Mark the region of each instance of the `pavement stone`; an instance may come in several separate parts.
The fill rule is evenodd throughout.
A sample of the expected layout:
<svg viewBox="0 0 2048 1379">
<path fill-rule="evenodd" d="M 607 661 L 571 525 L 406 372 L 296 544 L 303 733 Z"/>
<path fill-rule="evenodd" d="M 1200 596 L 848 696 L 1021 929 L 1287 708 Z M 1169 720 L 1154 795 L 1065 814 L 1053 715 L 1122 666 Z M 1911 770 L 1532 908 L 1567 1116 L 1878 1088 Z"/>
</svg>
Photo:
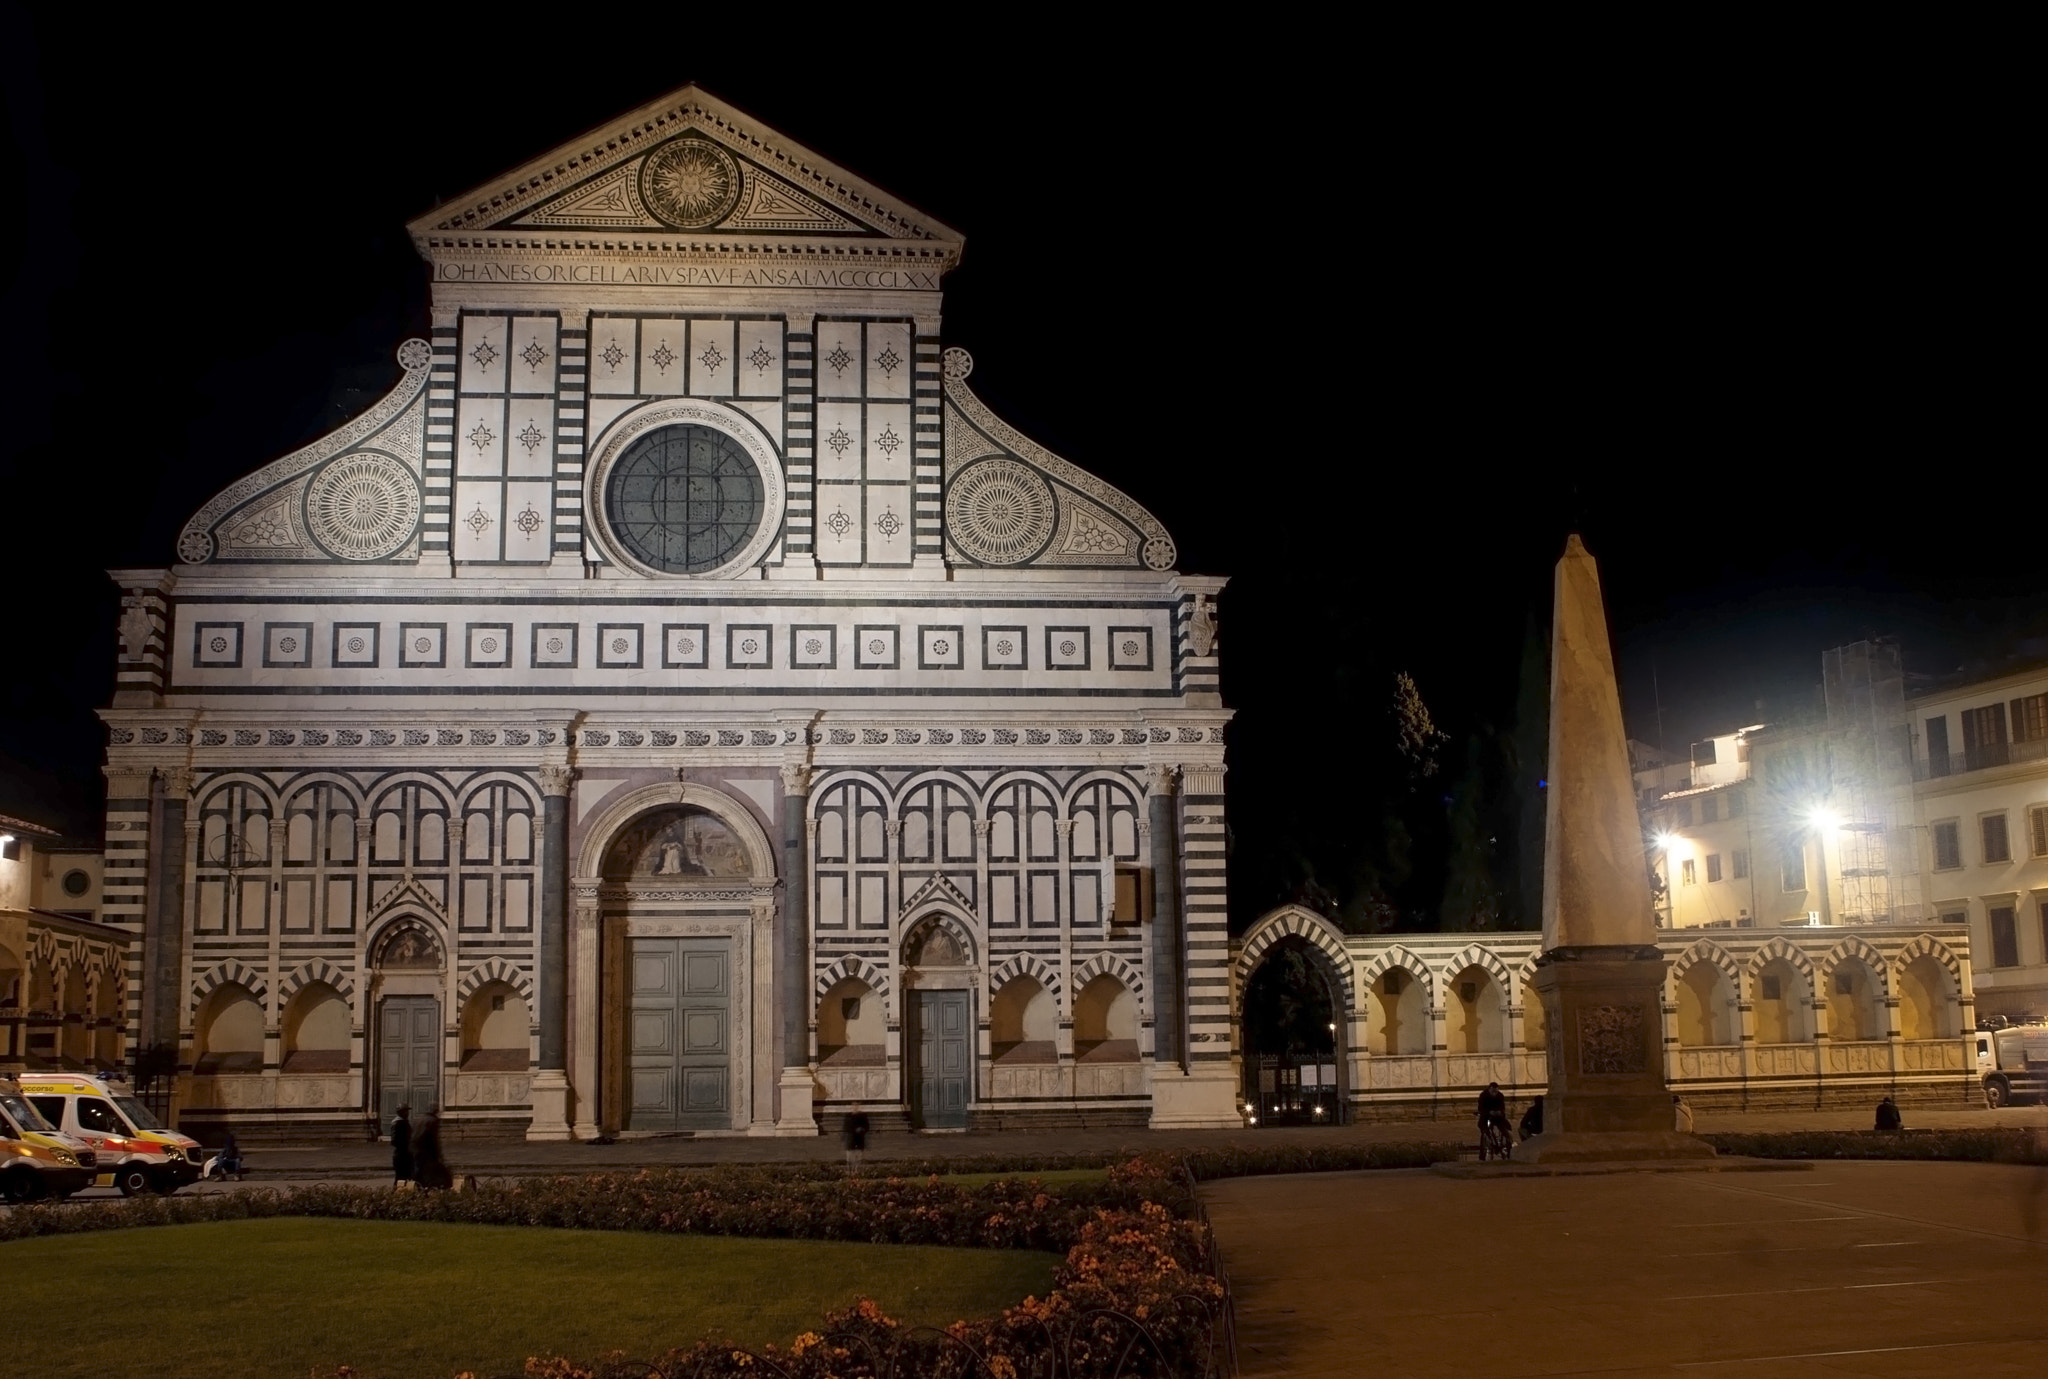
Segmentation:
<svg viewBox="0 0 2048 1379">
<path fill-rule="evenodd" d="M 1157 1131 L 1124 1129 L 871 1134 L 866 1158 L 872 1164 L 921 1159 L 959 1159 L 995 1155 L 1116 1154 L 1211 1148 L 1258 1148 L 1281 1144 L 1322 1145 L 1337 1143 L 1477 1142 L 1471 1118 L 1448 1115 L 1435 1120 L 1249 1129 Z M 453 1171 L 471 1174 L 508 1175 L 649 1167 L 690 1167 L 720 1164 L 837 1161 L 843 1152 L 836 1134 L 810 1139 L 669 1136 L 601 1143 L 450 1139 L 443 1142 Z M 388 1176 L 390 1151 L 386 1143 L 257 1146 L 245 1150 L 250 1182 Z M 1869 1113 L 1861 1111 L 1701 1114 L 1695 1128 L 1703 1133 L 1871 1129 Z M 1909 1128 L 2048 1128 L 2048 1106 L 1940 1111 L 1908 1109 Z"/>
<path fill-rule="evenodd" d="M 1233 1285 L 1241 1379 L 1374 1375 L 1376 1379 L 1460 1379 L 1474 1375 L 1616 1376 L 1919 1379 L 2038 1374 L 2048 1347 L 2048 1169 L 2024 1165 L 1829 1160 L 1809 1172 L 1781 1174 L 1614 1174 L 1466 1181 L 1417 1170 L 1262 1177 L 1209 1182 L 1201 1188 Z"/>
</svg>

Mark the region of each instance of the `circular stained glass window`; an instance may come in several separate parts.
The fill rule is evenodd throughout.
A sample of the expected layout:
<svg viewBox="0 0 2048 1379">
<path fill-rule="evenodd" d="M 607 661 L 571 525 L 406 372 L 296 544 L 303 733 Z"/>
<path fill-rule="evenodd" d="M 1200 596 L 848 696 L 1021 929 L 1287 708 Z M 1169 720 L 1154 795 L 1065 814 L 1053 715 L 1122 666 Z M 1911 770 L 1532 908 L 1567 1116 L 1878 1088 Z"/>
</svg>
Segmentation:
<svg viewBox="0 0 2048 1379">
<path fill-rule="evenodd" d="M 608 528 L 629 554 L 654 569 L 673 574 L 698 574 L 713 571 L 731 560 L 752 537 L 764 517 L 765 497 L 762 479 L 753 461 L 736 441 L 711 427 L 684 424 L 661 428 L 635 440 L 612 467 L 604 482 Z"/>
</svg>

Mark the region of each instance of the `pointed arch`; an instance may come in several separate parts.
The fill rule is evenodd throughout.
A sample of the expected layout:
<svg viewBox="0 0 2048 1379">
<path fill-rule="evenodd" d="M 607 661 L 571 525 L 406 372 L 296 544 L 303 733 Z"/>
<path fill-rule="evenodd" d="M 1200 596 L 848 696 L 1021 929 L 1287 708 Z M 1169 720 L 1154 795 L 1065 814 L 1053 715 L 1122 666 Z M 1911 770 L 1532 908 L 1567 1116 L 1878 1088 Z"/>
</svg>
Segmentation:
<svg viewBox="0 0 2048 1379">
<path fill-rule="evenodd" d="M 1275 910 L 1258 920 L 1240 943 L 1233 973 L 1233 987 L 1241 992 L 1272 945 L 1292 936 L 1301 938 L 1334 966 L 1347 1016 L 1357 1014 L 1357 990 L 1353 960 L 1341 932 L 1326 918 L 1304 907 L 1290 904 Z M 1427 982 L 1427 970 L 1416 960 L 1415 972 Z"/>
<path fill-rule="evenodd" d="M 1818 975 L 1824 983 L 1844 960 L 1853 958 L 1861 961 L 1878 982 L 1880 993 L 1887 996 L 1893 994 L 1892 968 L 1890 963 L 1878 949 L 1860 936 L 1852 934 L 1846 936 L 1824 955 L 1818 965 Z"/>
<path fill-rule="evenodd" d="M 502 982 L 514 988 L 531 1009 L 535 1001 L 535 992 L 530 973 L 501 957 L 493 957 L 468 968 L 461 977 L 457 989 L 457 1005 L 466 1004 L 479 988 L 491 982 Z"/>
<path fill-rule="evenodd" d="M 1909 941 L 1900 949 L 1895 959 L 1896 964 L 1902 968 L 1923 956 L 1931 957 L 1941 964 L 1955 982 L 1958 993 L 1964 990 L 1960 960 L 1946 943 L 1927 933 L 1922 933 Z"/>
<path fill-rule="evenodd" d="M 1504 1001 L 1509 999 L 1513 993 L 1512 976 L 1507 966 L 1494 951 L 1478 943 L 1471 943 L 1451 956 L 1442 970 L 1446 983 L 1470 967 L 1479 967 L 1493 978 L 1500 990 Z"/>
<path fill-rule="evenodd" d="M 1741 967 L 1733 956 L 1719 944 L 1707 939 L 1700 939 L 1691 944 L 1671 963 L 1668 980 L 1675 983 L 1688 969 L 1700 962 L 1707 962 L 1714 966 L 1739 989 L 1742 973 Z"/>
<path fill-rule="evenodd" d="M 1389 970 L 1400 967 L 1424 985 L 1425 1004 L 1434 1009 L 1438 1004 L 1437 980 L 1435 974 L 1423 960 L 1405 945 L 1395 944 L 1384 950 L 1368 962 L 1360 974 L 1366 987 L 1370 987 Z"/>
<path fill-rule="evenodd" d="M 272 1013 L 268 986 L 263 974 L 234 960 L 227 960 L 208 969 L 195 979 L 189 993 L 188 1017 L 195 1018 L 204 1000 L 223 985 L 241 985 L 266 1012 L 266 1020 Z"/>
<path fill-rule="evenodd" d="M 1150 1017 L 1151 1004 L 1143 976 L 1134 966 L 1121 957 L 1109 952 L 1100 952 L 1074 969 L 1073 990 L 1079 992 L 1098 976 L 1109 975 L 1119 981 L 1138 1001 L 1141 1017 Z"/>
<path fill-rule="evenodd" d="M 353 1006 L 356 996 L 356 987 L 352 977 L 348 972 L 325 961 L 316 959 L 302 964 L 291 972 L 280 984 L 280 1008 L 288 1004 L 304 986 L 322 982 L 331 987 Z"/>
<path fill-rule="evenodd" d="M 1010 956 L 990 970 L 989 987 L 992 994 L 1020 976 L 1030 977 L 1051 994 L 1064 1011 L 1064 998 L 1063 985 L 1058 969 L 1034 954 L 1018 953 Z"/>
<path fill-rule="evenodd" d="M 408 930 L 419 932 L 430 942 L 438 956 L 434 968 L 445 972 L 451 949 L 449 941 L 450 928 L 444 915 L 436 915 L 415 904 L 402 903 L 380 911 L 380 919 L 367 928 L 364 951 L 367 966 L 373 969 L 381 967 L 387 950 Z"/>
<path fill-rule="evenodd" d="M 1745 966 L 1746 973 L 1752 976 L 1760 973 L 1765 966 L 1775 960 L 1782 959 L 1797 970 L 1811 983 L 1815 975 L 1812 961 L 1797 947 L 1781 936 L 1773 936 L 1758 948 L 1751 956 Z"/>
<path fill-rule="evenodd" d="M 966 957 L 965 967 L 981 967 L 984 949 L 969 918 L 942 903 L 925 905 L 914 919 L 907 919 L 900 925 L 896 948 L 898 955 L 910 953 L 914 941 L 926 930 L 936 927 L 945 929 L 960 945 Z"/>
<path fill-rule="evenodd" d="M 890 978 L 884 968 L 857 954 L 847 954 L 817 971 L 814 983 L 814 1000 L 822 1000 L 836 984 L 849 979 L 862 981 L 883 1000 L 886 1011 L 891 1005 Z"/>
</svg>

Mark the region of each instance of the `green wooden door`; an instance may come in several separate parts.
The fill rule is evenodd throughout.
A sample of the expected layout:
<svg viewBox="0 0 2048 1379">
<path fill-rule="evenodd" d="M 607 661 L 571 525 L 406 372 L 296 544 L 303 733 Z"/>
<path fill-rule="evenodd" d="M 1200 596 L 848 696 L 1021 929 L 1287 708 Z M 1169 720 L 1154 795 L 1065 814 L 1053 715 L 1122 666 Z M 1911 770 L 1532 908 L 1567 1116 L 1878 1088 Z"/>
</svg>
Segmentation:
<svg viewBox="0 0 2048 1379">
<path fill-rule="evenodd" d="M 396 996 L 383 998 L 379 1006 L 378 1039 L 378 1114 L 380 1126 L 387 1129 L 400 1104 L 411 1106 L 416 1119 L 440 1102 L 440 1075 L 443 1053 L 438 1000 L 431 996 Z"/>
<path fill-rule="evenodd" d="M 635 938 L 631 955 L 631 1002 L 628 1020 L 628 1112 L 625 1128 L 643 1130 L 717 1129 L 730 1128 L 730 946 L 722 940 Z"/>
<path fill-rule="evenodd" d="M 912 1045 L 917 1060 L 911 1081 L 914 1091 L 912 1118 L 923 1129 L 966 1127 L 973 1064 L 968 992 L 962 991 L 919 991 L 912 1007 L 914 1024 Z"/>
</svg>

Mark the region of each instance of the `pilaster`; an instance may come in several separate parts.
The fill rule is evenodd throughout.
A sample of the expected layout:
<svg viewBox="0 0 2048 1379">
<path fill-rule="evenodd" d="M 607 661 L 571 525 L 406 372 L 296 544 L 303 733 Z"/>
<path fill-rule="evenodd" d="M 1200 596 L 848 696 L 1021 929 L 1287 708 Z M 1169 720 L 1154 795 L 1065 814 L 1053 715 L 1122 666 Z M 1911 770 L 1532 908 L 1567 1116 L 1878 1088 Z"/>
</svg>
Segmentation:
<svg viewBox="0 0 2048 1379">
<path fill-rule="evenodd" d="M 537 771 L 542 797 L 542 820 L 539 929 L 536 981 L 539 1033 L 538 1063 L 532 1083 L 532 1117 L 527 1133 L 528 1140 L 564 1140 L 572 1137 L 567 1056 L 568 1046 L 568 866 L 569 796 L 576 772 L 564 765 L 542 765 Z"/>
<path fill-rule="evenodd" d="M 813 1109 L 816 1081 L 810 1065 L 810 1022 L 809 975 L 811 971 L 808 862 L 808 794 L 813 773 L 808 765 L 798 760 L 779 767 L 783 788 L 783 878 L 779 923 L 774 938 L 776 981 L 775 1004 L 780 1007 L 776 1024 L 782 1045 L 774 1133 L 784 1136 L 816 1136 L 819 1132 Z"/>
</svg>

